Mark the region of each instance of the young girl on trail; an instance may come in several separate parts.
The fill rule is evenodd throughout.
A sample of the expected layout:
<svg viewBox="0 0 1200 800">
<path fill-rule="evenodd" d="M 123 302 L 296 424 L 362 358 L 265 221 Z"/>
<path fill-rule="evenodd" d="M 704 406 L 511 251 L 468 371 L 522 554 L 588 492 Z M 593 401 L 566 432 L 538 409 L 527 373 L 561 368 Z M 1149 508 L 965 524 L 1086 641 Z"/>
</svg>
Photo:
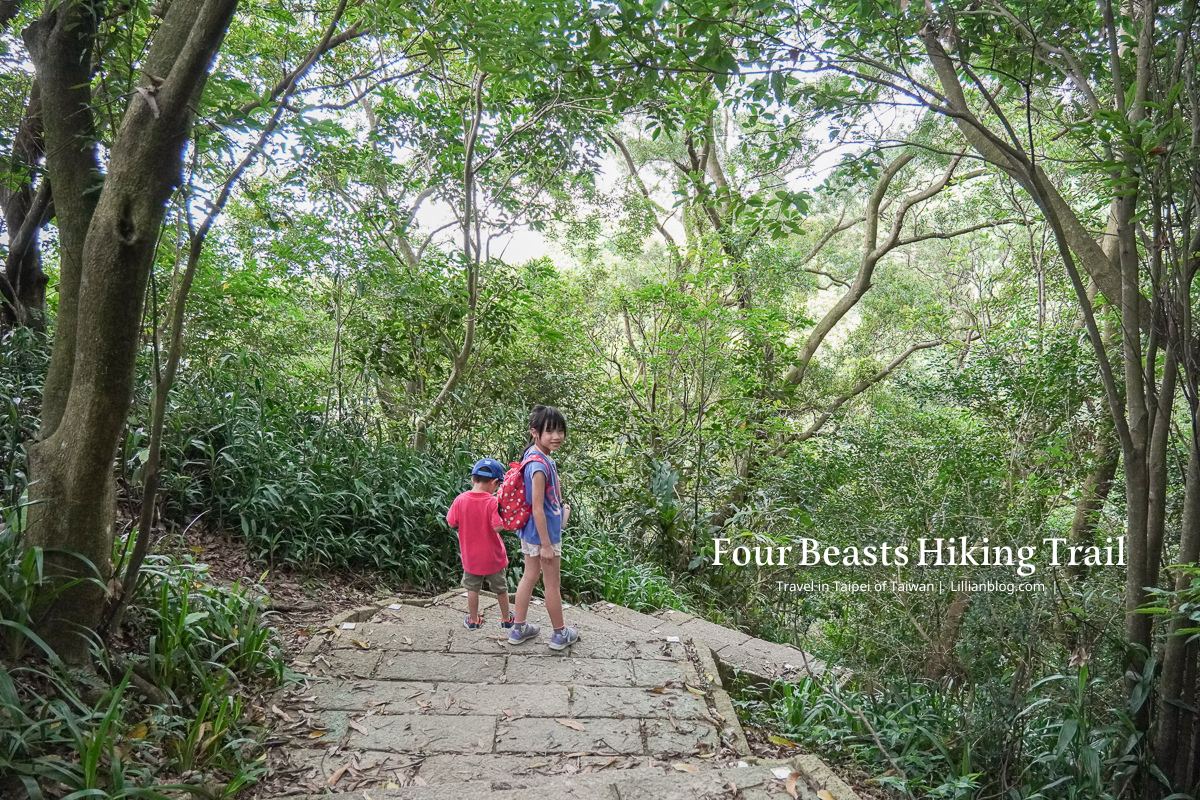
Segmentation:
<svg viewBox="0 0 1200 800">
<path fill-rule="evenodd" d="M 529 419 L 530 444 L 522 455 L 526 496 L 531 504 L 531 518 L 519 532 L 525 567 L 516 595 L 514 621 L 508 640 L 509 645 L 519 645 L 539 635 L 540 627 L 526 620 L 533 590 L 540 576 L 543 581 L 545 606 L 555 630 L 548 646 L 554 650 L 563 650 L 580 640 L 576 628 L 565 626 L 560 589 L 561 532 L 570 517 L 570 506 L 563 503 L 556 465 L 550 455 L 563 445 L 566 434 L 566 424 L 562 413 L 555 407 L 537 405 L 532 409 Z"/>
</svg>

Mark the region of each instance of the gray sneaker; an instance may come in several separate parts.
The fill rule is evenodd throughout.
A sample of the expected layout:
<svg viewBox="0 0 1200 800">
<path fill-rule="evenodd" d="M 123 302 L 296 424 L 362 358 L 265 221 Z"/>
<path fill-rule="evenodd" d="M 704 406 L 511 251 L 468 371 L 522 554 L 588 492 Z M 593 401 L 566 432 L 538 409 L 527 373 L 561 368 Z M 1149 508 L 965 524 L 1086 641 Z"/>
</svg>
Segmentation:
<svg viewBox="0 0 1200 800">
<path fill-rule="evenodd" d="M 519 645 L 530 639 L 537 637 L 540 632 L 540 626 L 529 622 L 522 624 L 514 624 L 509 632 L 508 645 Z"/>
<path fill-rule="evenodd" d="M 549 648 L 553 650 L 563 650 L 579 641 L 580 637 L 576 628 L 567 626 L 560 630 L 556 630 L 549 643 Z"/>
</svg>

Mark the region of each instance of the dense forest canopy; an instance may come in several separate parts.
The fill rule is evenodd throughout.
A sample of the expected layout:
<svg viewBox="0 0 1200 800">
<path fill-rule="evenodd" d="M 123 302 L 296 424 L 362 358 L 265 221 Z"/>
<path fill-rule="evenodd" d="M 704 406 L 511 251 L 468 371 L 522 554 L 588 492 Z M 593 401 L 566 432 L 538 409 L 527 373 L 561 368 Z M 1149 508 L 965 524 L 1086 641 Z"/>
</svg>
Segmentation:
<svg viewBox="0 0 1200 800">
<path fill-rule="evenodd" d="M 574 512 L 563 578 L 576 598 L 682 610 L 808 650 L 853 672 L 852 686 L 785 688 L 746 702 L 747 713 L 822 752 L 884 774 L 880 790 L 935 797 L 1194 797 L 1200 782 L 1197 661 L 1200 584 L 1200 359 L 1191 296 L 1200 248 L 1200 78 L 1195 4 L 891 0 L 608 2 L 338 3 L 214 0 L 0 0 L 0 202 L 3 206 L 4 544 L 12 565 L 0 603 L 11 647 L 94 670 L 96 645 L 144 622 L 138 587 L 162 585 L 158 539 L 197 527 L 238 537 L 261 563 L 310 570 L 373 570 L 412 587 L 443 590 L 457 578 L 456 548 L 441 519 L 476 457 L 517 458 L 531 405 L 562 407 L 570 428 L 560 465 Z M 847 559 L 803 568 L 713 563 L 736 546 L 862 548 L 937 539 L 1039 547 L 1033 575 L 1002 565 L 877 567 Z M 934 592 L 781 591 L 778 584 L 868 579 L 939 585 Z M 1048 539 L 1079 548 L 1119 546 L 1124 565 L 1045 560 Z M 1037 590 L 978 591 L 962 581 L 1038 584 Z"/>
</svg>

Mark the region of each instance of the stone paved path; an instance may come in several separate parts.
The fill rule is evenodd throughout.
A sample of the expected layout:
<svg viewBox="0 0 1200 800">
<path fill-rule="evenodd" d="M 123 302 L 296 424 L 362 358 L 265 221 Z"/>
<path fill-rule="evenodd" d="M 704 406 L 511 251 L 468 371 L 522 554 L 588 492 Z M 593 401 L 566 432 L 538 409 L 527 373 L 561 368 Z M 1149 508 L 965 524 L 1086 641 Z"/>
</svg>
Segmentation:
<svg viewBox="0 0 1200 800">
<path fill-rule="evenodd" d="M 702 619 L 661 620 L 607 604 L 596 611 L 567 608 L 567 624 L 579 626 L 583 639 L 566 652 L 546 648 L 549 620 L 540 604 L 531 608 L 530 620 L 543 625 L 544 636 L 515 648 L 505 644 L 494 599 L 480 598 L 487 622 L 481 631 L 464 628 L 465 598 L 452 593 L 420 605 L 407 601 L 347 613 L 311 643 L 294 666 L 308 680 L 276 696 L 273 709 L 286 744 L 273 750 L 273 767 L 289 777 L 293 793 L 349 792 L 369 800 L 389 798 L 512 798 L 543 785 L 548 798 L 788 797 L 787 775 L 796 771 L 796 796 L 817 800 L 819 790 L 837 791 L 836 800 L 854 795 L 830 774 L 810 778 L 820 764 L 746 767 L 749 750 L 707 642 L 696 637 Z"/>
</svg>

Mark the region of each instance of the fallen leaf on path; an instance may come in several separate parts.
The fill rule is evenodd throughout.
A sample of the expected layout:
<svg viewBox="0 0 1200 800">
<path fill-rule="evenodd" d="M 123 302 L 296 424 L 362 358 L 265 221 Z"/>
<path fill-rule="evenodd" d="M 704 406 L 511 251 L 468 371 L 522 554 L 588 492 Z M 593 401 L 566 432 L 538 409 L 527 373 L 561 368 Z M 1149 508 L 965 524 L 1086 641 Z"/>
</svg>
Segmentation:
<svg viewBox="0 0 1200 800">
<path fill-rule="evenodd" d="M 148 733 L 148 726 L 143 723 L 137 725 L 129 731 L 129 738 L 134 739 L 142 739 L 146 737 Z"/>
<path fill-rule="evenodd" d="M 588 751 L 580 751 L 571 753 L 564 755 L 565 758 L 573 758 L 580 757 L 588 755 Z"/>
<path fill-rule="evenodd" d="M 698 758 L 704 759 L 708 759 L 714 757 L 716 753 L 702 753 L 697 755 Z"/>
<path fill-rule="evenodd" d="M 419 690 L 414 692 L 405 699 L 412 699 L 417 697 L 423 693 L 421 690 Z"/>
<path fill-rule="evenodd" d="M 292 718 L 286 713 L 273 704 L 271 707 L 271 711 L 275 714 L 283 719 L 288 722 L 293 722 Z"/>
<path fill-rule="evenodd" d="M 365 735 L 369 735 L 370 731 L 364 726 L 355 720 L 351 719 L 348 719 L 348 725 L 352 728 L 361 733 Z"/>
<path fill-rule="evenodd" d="M 585 725 L 575 720 L 556 718 L 555 721 L 560 724 L 578 731 L 586 731 Z"/>
<path fill-rule="evenodd" d="M 678 771 L 692 773 L 697 773 L 700 771 L 696 766 L 679 762 L 681 763 L 672 763 L 672 768 Z"/>
<path fill-rule="evenodd" d="M 444 702 L 445 708 L 448 709 L 450 708 L 454 701 L 454 699 L 451 695 L 447 695 Z"/>
<path fill-rule="evenodd" d="M 423 708 L 431 708 L 431 703 L 427 701 L 418 700 L 417 705 Z"/>
<path fill-rule="evenodd" d="M 822 789 L 817 792 L 817 797 L 821 800 L 834 800 L 834 799 L 831 793 L 824 789 Z"/>
<path fill-rule="evenodd" d="M 656 686 L 647 690 L 647 691 L 658 694 L 664 694 L 666 690 L 664 686 Z"/>
<path fill-rule="evenodd" d="M 413 781 L 414 785 L 423 786 L 428 785 L 428 782 L 420 776 L 418 775 L 413 777 Z"/>
<path fill-rule="evenodd" d="M 352 640 L 352 643 L 358 647 L 363 650 L 369 650 L 372 646 L 368 643 L 363 641 L 357 640 Z"/>
<path fill-rule="evenodd" d="M 404 644 L 409 645 L 413 644 L 413 640 L 409 637 L 405 636 L 402 640 Z"/>
<path fill-rule="evenodd" d="M 694 695 L 703 697 L 707 694 L 705 692 L 690 685 L 685 684 L 685 688 Z"/>
<path fill-rule="evenodd" d="M 326 735 L 327 732 L 323 730 L 313 730 L 308 734 L 308 738 L 318 738 Z"/>
<path fill-rule="evenodd" d="M 346 764 L 336 770 L 330 777 L 326 785 L 331 788 L 338 782 L 349 769 L 351 765 Z"/>
<path fill-rule="evenodd" d="M 782 736 L 772 734 L 768 736 L 768 741 L 773 744 L 780 746 L 795 748 L 800 746 L 800 745 Z"/>
<path fill-rule="evenodd" d="M 799 776 L 798 772 L 793 771 L 788 776 L 785 782 L 785 789 L 792 798 L 798 798 L 797 784 L 797 780 Z"/>
</svg>

